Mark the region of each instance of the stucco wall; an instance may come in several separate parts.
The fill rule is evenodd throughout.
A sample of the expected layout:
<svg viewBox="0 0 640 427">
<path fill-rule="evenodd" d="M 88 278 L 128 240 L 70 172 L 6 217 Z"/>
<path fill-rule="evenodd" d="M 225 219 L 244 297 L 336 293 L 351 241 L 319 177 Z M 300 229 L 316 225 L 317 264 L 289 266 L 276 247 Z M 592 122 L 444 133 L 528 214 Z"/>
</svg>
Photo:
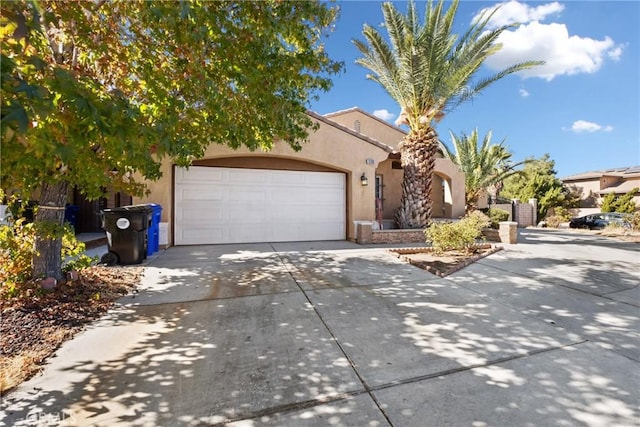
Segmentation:
<svg viewBox="0 0 640 427">
<path fill-rule="evenodd" d="M 452 162 L 443 158 L 436 159 L 435 172 L 432 190 L 432 217 L 437 218 L 457 218 L 464 215 L 465 210 L 464 189 L 464 176 Z M 380 163 L 375 173 L 382 175 L 384 187 L 383 192 L 384 201 L 383 208 L 383 219 L 394 219 L 395 212 L 401 205 L 401 185 L 403 178 L 403 171 L 399 169 L 392 169 L 392 163 L 397 160 L 389 159 Z"/>
<path fill-rule="evenodd" d="M 360 122 L 360 133 L 368 136 L 386 144 L 396 150 L 399 143 L 405 135 L 403 131 L 388 123 L 374 117 L 368 115 L 357 109 L 350 109 L 342 112 L 327 115 L 330 120 L 334 121 L 354 130 L 354 123 L 356 120 Z"/>
<path fill-rule="evenodd" d="M 382 175 L 384 188 L 383 189 L 383 219 L 394 219 L 396 209 L 400 206 L 401 200 L 401 185 L 403 177 L 403 169 L 392 169 L 392 162 L 399 162 L 399 160 L 395 160 L 387 159 L 379 164 L 376 173 Z"/>
<path fill-rule="evenodd" d="M 580 192 L 581 195 L 580 208 L 595 208 L 601 206 L 603 194 L 599 194 L 600 191 L 606 192 L 613 191 L 619 196 L 636 187 L 640 188 L 640 177 L 636 176 L 628 177 L 608 176 L 606 175 L 601 177 L 597 177 L 589 179 L 565 181 L 564 183 L 570 190 Z M 640 194 L 635 194 L 634 199 L 636 205 L 640 206 Z"/>
<path fill-rule="evenodd" d="M 211 144 L 198 164 L 258 168 L 273 166 L 278 169 L 339 171 L 346 174 L 347 239 L 355 239 L 354 220 L 375 220 L 375 172 L 377 164 L 386 159 L 388 154 L 385 150 L 358 137 L 347 133 L 333 126 L 320 122 L 319 130 L 309 135 L 309 142 L 304 144 L 301 152 L 296 152 L 284 142 L 277 140 L 270 152 L 256 151 L 252 152 L 244 148 L 235 150 L 223 145 Z M 135 199 L 133 203 L 157 203 L 163 206 L 162 222 L 169 222 L 169 242 L 173 243 L 172 231 L 173 221 L 173 167 L 170 161 L 165 161 L 162 165 L 163 177 L 158 181 L 148 183 L 149 196 Z M 369 186 L 361 186 L 361 173 L 365 173 L 369 181 Z M 366 164 L 366 159 L 373 159 L 373 164 Z M 308 163 L 305 167 L 301 162 Z"/>
<path fill-rule="evenodd" d="M 577 191 L 581 194 L 580 207 L 588 208 L 592 207 L 596 207 L 598 203 L 598 194 L 596 194 L 600 191 L 601 181 L 598 179 L 582 181 L 568 182 L 565 185 L 573 191 Z"/>
<path fill-rule="evenodd" d="M 441 177 L 447 179 L 450 187 L 451 218 L 457 218 L 465 215 L 465 179 L 464 175 L 456 165 L 449 160 L 444 158 L 436 158 L 435 165 L 435 172 Z"/>
</svg>

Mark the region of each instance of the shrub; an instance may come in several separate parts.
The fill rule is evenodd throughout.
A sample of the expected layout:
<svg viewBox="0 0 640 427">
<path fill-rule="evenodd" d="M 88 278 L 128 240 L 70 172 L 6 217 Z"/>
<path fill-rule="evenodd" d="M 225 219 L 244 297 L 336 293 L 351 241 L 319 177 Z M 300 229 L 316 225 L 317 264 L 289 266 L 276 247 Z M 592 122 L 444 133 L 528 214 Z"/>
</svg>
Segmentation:
<svg viewBox="0 0 640 427">
<path fill-rule="evenodd" d="M 636 212 L 630 216 L 629 220 L 631 224 L 632 229 L 635 231 L 640 231 L 640 212 Z"/>
<path fill-rule="evenodd" d="M 481 235 L 481 230 L 489 225 L 490 221 L 488 217 L 479 211 L 475 211 L 456 222 L 450 222 L 446 223 L 434 222 L 424 231 L 427 242 L 431 242 L 433 248 L 436 253 L 440 253 L 450 250 L 465 250 L 470 251 L 475 242 Z"/>
<path fill-rule="evenodd" d="M 499 229 L 499 223 L 505 221 L 509 220 L 509 212 L 502 209 L 496 208 L 490 208 L 486 211 L 490 220 L 490 227 L 494 229 Z"/>
<path fill-rule="evenodd" d="M 4 225 L 0 226 L 0 274 L 1 290 L 2 296 L 12 297 L 18 293 L 22 284 L 31 277 L 32 260 L 34 251 L 35 234 L 32 223 L 24 224 L 24 217 L 16 221 L 11 225 Z"/>
<path fill-rule="evenodd" d="M 603 199 L 601 207 L 601 211 L 605 212 L 634 213 L 636 209 L 636 205 L 633 199 L 635 195 L 640 189 L 639 188 L 635 188 L 623 195 L 618 197 L 613 193 L 608 193 Z"/>
<path fill-rule="evenodd" d="M 546 226 L 550 228 L 558 228 L 562 222 L 566 222 L 566 221 L 563 216 L 557 215 L 554 215 L 547 217 L 545 221 L 546 222 Z"/>
<path fill-rule="evenodd" d="M 12 224 L 0 226 L 0 280 L 1 284 L 0 293 L 0 298 L 10 298 L 20 295 L 26 288 L 27 283 L 31 277 L 32 269 L 32 261 L 35 251 L 35 240 L 36 232 L 34 223 L 25 223 L 25 218 L 20 218 Z M 70 225 L 66 224 L 62 231 L 62 243 L 61 256 L 64 261 L 63 271 L 80 270 L 98 262 L 97 257 L 90 257 L 84 254 L 85 248 L 84 243 L 77 240 Z"/>
<path fill-rule="evenodd" d="M 606 225 L 605 230 L 612 231 L 617 231 L 621 230 L 625 228 L 625 226 L 620 223 L 616 222 L 610 222 L 610 223 Z"/>
<path fill-rule="evenodd" d="M 560 218 L 560 222 L 566 222 L 570 221 L 573 216 L 570 211 L 566 208 L 561 206 L 558 206 L 553 208 L 554 212 L 554 216 L 556 216 Z M 547 218 L 547 223 L 549 222 L 549 218 Z"/>
<path fill-rule="evenodd" d="M 601 211 L 604 212 L 614 212 L 616 207 L 616 197 L 614 193 L 607 193 L 603 198 L 601 207 Z"/>
<path fill-rule="evenodd" d="M 634 199 L 635 194 L 639 191 L 639 188 L 635 188 L 627 193 L 619 197 L 617 200 L 616 212 L 633 214 L 636 209 L 636 205 Z"/>
</svg>

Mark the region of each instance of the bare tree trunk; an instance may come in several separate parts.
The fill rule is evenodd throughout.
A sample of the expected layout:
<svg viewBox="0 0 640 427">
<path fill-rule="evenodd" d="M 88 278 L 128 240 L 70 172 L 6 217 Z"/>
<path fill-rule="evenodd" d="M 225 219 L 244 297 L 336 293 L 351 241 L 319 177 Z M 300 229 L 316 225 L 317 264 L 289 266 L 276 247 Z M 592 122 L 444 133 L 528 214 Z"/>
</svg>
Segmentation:
<svg viewBox="0 0 640 427">
<path fill-rule="evenodd" d="M 400 145 L 401 155 L 401 160 L 404 171 L 402 186 L 402 198 L 401 207 L 397 214 L 396 220 L 401 228 L 424 228 L 428 226 L 432 212 L 432 204 L 431 194 L 433 183 L 433 174 L 435 167 L 435 158 L 438 147 L 438 140 L 437 133 L 430 127 L 424 131 L 416 133 L 412 132 L 408 134 Z"/>
<path fill-rule="evenodd" d="M 39 204 L 35 218 L 35 225 L 38 230 L 45 230 L 44 234 L 38 232 L 35 243 L 35 252 L 33 260 L 33 268 L 32 277 L 35 279 L 39 278 L 52 277 L 60 281 L 63 280 L 61 252 L 62 242 L 61 235 L 52 236 L 45 231 L 61 227 L 64 221 L 65 205 L 66 205 L 68 184 L 64 182 L 53 184 L 44 183 L 41 188 Z"/>
</svg>

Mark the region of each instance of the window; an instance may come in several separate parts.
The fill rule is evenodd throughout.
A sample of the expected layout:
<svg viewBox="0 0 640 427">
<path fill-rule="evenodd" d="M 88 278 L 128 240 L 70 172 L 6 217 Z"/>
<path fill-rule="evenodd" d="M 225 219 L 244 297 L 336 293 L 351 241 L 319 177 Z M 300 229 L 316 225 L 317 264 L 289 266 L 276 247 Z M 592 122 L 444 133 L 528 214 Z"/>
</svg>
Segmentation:
<svg viewBox="0 0 640 427">
<path fill-rule="evenodd" d="M 354 130 L 359 133 L 361 132 L 361 125 L 359 120 L 355 120 L 353 126 Z"/>
<path fill-rule="evenodd" d="M 378 199 L 382 200 L 383 198 L 383 176 L 381 175 L 376 175 L 375 178 L 375 198 Z"/>
<path fill-rule="evenodd" d="M 383 175 L 375 175 L 375 201 L 376 219 L 381 222 L 383 215 Z M 382 226 L 382 223 L 379 224 Z"/>
</svg>

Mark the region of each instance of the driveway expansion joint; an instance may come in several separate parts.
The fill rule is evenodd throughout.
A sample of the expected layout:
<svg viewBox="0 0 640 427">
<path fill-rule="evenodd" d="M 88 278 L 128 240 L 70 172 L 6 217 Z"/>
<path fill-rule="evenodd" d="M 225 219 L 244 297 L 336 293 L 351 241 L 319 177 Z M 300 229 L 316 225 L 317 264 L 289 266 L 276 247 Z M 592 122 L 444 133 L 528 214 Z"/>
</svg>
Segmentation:
<svg viewBox="0 0 640 427">
<path fill-rule="evenodd" d="M 568 348 L 587 343 L 590 341 L 585 339 L 580 341 L 558 346 L 554 346 L 537 350 L 533 350 L 528 352 L 496 359 L 482 363 L 458 367 L 430 374 L 422 375 L 378 385 L 371 389 L 372 392 L 388 389 L 397 386 L 414 383 L 435 378 L 437 378 L 484 367 L 492 366 L 515 360 L 522 359 L 538 355 Z"/>
<path fill-rule="evenodd" d="M 336 336 L 309 297 L 306 291 L 298 282 L 287 265 L 285 265 L 289 274 L 296 284 L 296 285 L 302 293 L 310 306 L 316 314 L 321 322 L 336 344 L 341 352 L 348 362 L 351 368 L 364 388 L 364 393 L 368 394 L 382 415 L 390 426 L 394 426 L 393 425 L 388 415 L 382 405 L 373 393 L 370 387 L 360 373 L 351 357 L 348 354 Z M 284 263 L 278 251 L 271 245 L 279 259 Z"/>
<path fill-rule="evenodd" d="M 235 422 L 255 419 L 280 413 L 283 413 L 312 408 L 321 405 L 338 402 L 368 393 L 362 389 L 361 391 L 345 392 L 338 395 L 307 400 L 305 401 L 268 407 L 239 416 L 230 418 L 222 422 L 211 424 L 203 424 L 203 425 L 215 427 L 222 426 Z"/>
<path fill-rule="evenodd" d="M 415 383 L 484 367 L 492 366 L 515 360 L 521 359 L 581 345 L 589 342 L 589 339 L 560 346 L 555 346 L 497 359 L 484 363 L 475 364 L 447 370 L 427 375 L 422 375 L 378 385 L 370 388 L 362 379 L 365 389 L 342 393 L 337 395 L 288 404 L 270 407 L 234 418 L 231 418 L 221 423 L 213 424 L 215 426 L 222 426 L 232 422 L 255 419 L 261 417 L 311 408 L 330 403 L 334 403 L 356 397 L 365 394 L 369 395 L 373 400 L 390 426 L 394 425 L 389 418 L 373 393 L 379 391 L 388 389 L 399 386 Z M 359 378 L 360 377 L 356 369 L 352 364 L 352 366 Z M 351 361 L 345 353 L 346 357 Z"/>
</svg>

